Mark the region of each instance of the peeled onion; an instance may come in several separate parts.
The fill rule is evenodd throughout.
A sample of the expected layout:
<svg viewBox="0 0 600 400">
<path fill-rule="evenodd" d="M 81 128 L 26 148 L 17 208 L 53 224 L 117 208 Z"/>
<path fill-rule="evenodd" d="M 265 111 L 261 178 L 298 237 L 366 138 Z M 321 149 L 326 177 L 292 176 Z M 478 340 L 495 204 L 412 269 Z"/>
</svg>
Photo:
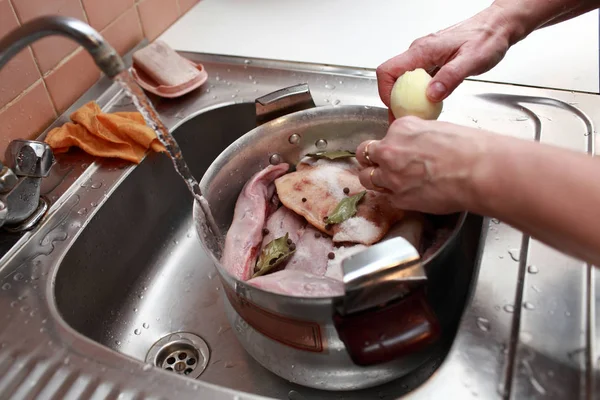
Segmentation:
<svg viewBox="0 0 600 400">
<path fill-rule="evenodd" d="M 419 68 L 412 71 L 407 71 L 397 79 L 392 89 L 390 107 L 395 117 L 400 118 L 406 116 L 415 116 L 429 120 L 434 120 L 438 118 L 443 108 L 443 102 L 434 103 L 429 100 L 426 95 L 426 90 L 428 85 L 432 78 L 424 69 Z"/>
</svg>

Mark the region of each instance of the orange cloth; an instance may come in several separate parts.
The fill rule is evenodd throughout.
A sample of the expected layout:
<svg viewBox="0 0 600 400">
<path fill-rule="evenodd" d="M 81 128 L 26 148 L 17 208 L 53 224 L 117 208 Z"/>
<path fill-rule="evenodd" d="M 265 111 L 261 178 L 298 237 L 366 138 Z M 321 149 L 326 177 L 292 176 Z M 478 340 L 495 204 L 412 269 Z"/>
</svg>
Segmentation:
<svg viewBox="0 0 600 400">
<path fill-rule="evenodd" d="M 103 113 L 97 103 L 92 101 L 86 104 L 71 114 L 70 118 L 74 122 L 69 122 L 51 130 L 45 140 L 51 147 L 55 153 L 65 153 L 73 146 L 79 147 L 86 152 L 95 156 L 119 158 L 139 164 L 149 148 L 157 152 L 164 152 L 165 148 L 158 140 L 154 131 L 146 124 L 140 112 L 125 112 Z"/>
</svg>

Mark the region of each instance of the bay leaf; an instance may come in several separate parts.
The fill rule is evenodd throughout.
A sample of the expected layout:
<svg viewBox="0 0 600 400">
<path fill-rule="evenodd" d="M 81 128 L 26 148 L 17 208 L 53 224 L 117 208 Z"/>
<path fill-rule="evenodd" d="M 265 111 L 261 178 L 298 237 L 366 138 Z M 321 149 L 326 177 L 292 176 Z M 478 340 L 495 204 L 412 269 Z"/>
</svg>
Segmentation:
<svg viewBox="0 0 600 400">
<path fill-rule="evenodd" d="M 252 278 L 267 274 L 286 260 L 293 254 L 295 250 L 292 250 L 292 244 L 288 244 L 289 234 L 288 232 L 283 236 L 275 239 L 268 243 L 261 252 L 257 261 Z"/>
<path fill-rule="evenodd" d="M 352 196 L 347 197 L 341 200 L 331 214 L 327 216 L 326 223 L 329 224 L 338 224 L 343 222 L 348 219 L 353 217 L 356 213 L 358 204 L 366 194 L 366 191 L 363 191 Z"/>
</svg>

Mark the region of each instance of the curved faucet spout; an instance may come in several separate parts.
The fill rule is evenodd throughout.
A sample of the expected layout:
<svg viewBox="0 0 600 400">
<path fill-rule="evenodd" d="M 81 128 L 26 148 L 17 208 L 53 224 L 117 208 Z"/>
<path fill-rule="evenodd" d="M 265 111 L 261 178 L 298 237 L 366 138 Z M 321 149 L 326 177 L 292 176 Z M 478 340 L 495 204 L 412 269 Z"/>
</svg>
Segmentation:
<svg viewBox="0 0 600 400">
<path fill-rule="evenodd" d="M 26 23 L 8 34 L 0 40 L 0 69 L 14 56 L 26 46 L 43 37 L 54 35 L 60 35 L 73 39 L 87 50 L 103 73 L 112 79 L 121 72 L 125 70 L 125 66 L 121 58 L 111 45 L 94 29 L 84 22 L 74 18 L 58 16 L 45 16 Z"/>
</svg>

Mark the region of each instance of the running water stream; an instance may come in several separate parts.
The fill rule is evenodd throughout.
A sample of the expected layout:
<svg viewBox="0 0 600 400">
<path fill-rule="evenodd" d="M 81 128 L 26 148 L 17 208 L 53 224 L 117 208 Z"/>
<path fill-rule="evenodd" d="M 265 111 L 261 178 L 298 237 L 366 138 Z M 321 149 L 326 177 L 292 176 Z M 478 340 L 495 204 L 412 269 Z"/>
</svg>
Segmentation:
<svg viewBox="0 0 600 400">
<path fill-rule="evenodd" d="M 198 181 L 193 176 L 184 159 L 180 148 L 176 141 L 161 121 L 151 103 L 144 93 L 140 86 L 134 81 L 129 71 L 125 70 L 113 79 L 122 87 L 125 92 L 132 100 L 135 106 L 142 115 L 148 126 L 155 131 L 158 139 L 165 147 L 172 161 L 177 172 L 184 180 L 188 188 L 198 203 L 204 215 L 209 229 L 216 239 L 217 244 L 220 246 L 221 240 L 220 232 L 217 226 L 207 201 L 202 194 Z"/>
</svg>

